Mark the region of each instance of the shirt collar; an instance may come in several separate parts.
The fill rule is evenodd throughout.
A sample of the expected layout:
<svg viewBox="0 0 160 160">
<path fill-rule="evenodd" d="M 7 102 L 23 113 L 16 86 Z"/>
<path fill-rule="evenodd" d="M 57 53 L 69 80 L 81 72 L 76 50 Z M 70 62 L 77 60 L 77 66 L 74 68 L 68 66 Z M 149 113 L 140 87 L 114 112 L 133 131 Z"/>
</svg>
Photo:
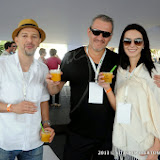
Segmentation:
<svg viewBox="0 0 160 160">
<path fill-rule="evenodd" d="M 33 61 L 30 67 L 31 67 L 35 70 L 33 71 L 36 72 L 39 66 L 39 64 L 34 58 Z M 21 67 L 19 60 L 18 52 L 17 52 L 13 55 L 15 58 L 16 64 L 20 69 Z"/>
</svg>

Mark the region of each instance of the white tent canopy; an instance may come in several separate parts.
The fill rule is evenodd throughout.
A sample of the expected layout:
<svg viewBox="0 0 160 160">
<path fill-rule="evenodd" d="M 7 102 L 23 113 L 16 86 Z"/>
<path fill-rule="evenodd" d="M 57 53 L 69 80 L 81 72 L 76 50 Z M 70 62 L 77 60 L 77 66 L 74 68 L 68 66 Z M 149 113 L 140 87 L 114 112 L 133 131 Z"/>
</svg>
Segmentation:
<svg viewBox="0 0 160 160">
<path fill-rule="evenodd" d="M 88 43 L 87 29 L 90 25 L 92 18 L 99 14 L 106 14 L 113 18 L 115 24 L 114 33 L 111 41 L 109 46 L 117 47 L 118 45 L 120 36 L 125 26 L 131 23 L 138 23 L 142 25 L 148 32 L 149 37 L 151 44 L 151 48 L 160 49 L 160 0 L 136 0 L 132 1 L 126 0 L 1 0 L 0 11 L 0 40 L 12 40 L 11 36 L 12 32 L 17 26 L 19 22 L 23 19 L 27 18 L 31 18 L 37 21 L 40 27 L 44 29 L 46 33 L 47 37 L 44 43 L 49 43 L 66 44 L 72 46 L 79 46 L 84 45 Z"/>
</svg>

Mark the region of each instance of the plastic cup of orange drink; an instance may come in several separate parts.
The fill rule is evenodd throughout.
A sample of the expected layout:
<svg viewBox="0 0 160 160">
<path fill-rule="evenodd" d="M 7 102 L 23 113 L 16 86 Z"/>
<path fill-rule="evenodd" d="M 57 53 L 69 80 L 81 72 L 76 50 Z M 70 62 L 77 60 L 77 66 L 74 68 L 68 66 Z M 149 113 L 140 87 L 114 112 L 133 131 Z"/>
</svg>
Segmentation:
<svg viewBox="0 0 160 160">
<path fill-rule="evenodd" d="M 45 142 L 49 142 L 49 139 L 51 135 L 51 132 L 47 130 L 44 130 L 44 133 L 42 130 L 41 135 L 41 141 Z"/>
<path fill-rule="evenodd" d="M 111 72 L 104 72 L 102 73 L 104 77 L 104 78 L 101 79 L 103 80 L 107 83 L 110 83 L 111 85 L 112 81 L 113 73 Z"/>
<path fill-rule="evenodd" d="M 59 81 L 61 81 L 61 70 L 59 69 L 52 69 L 54 70 L 50 70 L 50 74 L 52 75 L 51 79 L 56 82 Z"/>
</svg>

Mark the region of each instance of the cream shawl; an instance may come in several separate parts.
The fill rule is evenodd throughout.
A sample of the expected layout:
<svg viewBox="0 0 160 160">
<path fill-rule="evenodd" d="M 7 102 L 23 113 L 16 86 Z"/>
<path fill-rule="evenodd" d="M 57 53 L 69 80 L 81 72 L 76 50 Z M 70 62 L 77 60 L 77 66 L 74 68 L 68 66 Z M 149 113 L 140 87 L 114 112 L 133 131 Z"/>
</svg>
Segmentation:
<svg viewBox="0 0 160 160">
<path fill-rule="evenodd" d="M 125 152 L 130 155 L 139 159 L 144 159 L 144 157 L 140 156 L 141 153 L 146 151 L 153 145 L 154 141 L 154 137 L 160 138 L 160 89 L 154 83 L 153 77 L 151 78 L 145 66 L 141 63 L 135 70 L 132 77 L 130 79 L 126 76 L 131 74 L 126 70 L 124 70 L 120 67 L 118 68 L 116 86 L 115 93 L 116 91 L 116 103 L 120 102 L 124 102 L 124 97 L 126 85 L 128 88 L 127 103 L 131 103 L 132 106 L 131 111 L 131 124 L 121 124 L 117 123 L 117 112 L 115 117 L 113 133 L 113 150 L 117 149 Z M 155 74 L 160 74 L 160 65 L 155 64 L 157 70 L 153 69 L 152 76 Z M 130 139 L 132 142 L 134 143 L 130 143 Z"/>
</svg>

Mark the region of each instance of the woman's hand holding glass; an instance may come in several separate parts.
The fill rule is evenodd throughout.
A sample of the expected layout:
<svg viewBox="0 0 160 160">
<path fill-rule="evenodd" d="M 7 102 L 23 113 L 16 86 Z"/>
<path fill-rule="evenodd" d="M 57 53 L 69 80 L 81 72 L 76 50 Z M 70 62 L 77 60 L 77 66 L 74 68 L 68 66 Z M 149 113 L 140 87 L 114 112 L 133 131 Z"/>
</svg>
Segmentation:
<svg viewBox="0 0 160 160">
<path fill-rule="evenodd" d="M 110 85 L 110 83 L 107 83 L 105 82 L 103 72 L 100 72 L 98 78 L 98 83 L 102 88 L 103 86 L 104 90 L 107 90 L 111 88 Z M 113 75 L 112 78 L 114 77 Z"/>
</svg>

